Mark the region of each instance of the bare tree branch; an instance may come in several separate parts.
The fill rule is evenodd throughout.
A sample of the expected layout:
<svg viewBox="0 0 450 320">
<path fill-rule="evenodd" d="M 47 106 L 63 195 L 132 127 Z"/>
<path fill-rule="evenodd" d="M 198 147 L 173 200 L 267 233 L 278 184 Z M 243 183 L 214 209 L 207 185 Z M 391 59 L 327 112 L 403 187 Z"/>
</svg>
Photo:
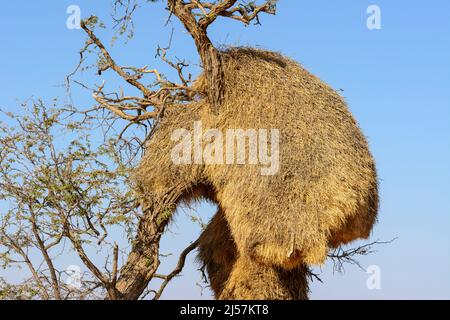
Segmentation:
<svg viewBox="0 0 450 320">
<path fill-rule="evenodd" d="M 117 74 L 130 84 L 135 87 L 143 93 L 145 97 L 150 97 L 153 93 L 147 88 L 133 77 L 126 73 L 122 68 L 118 66 L 112 58 L 109 53 L 106 49 L 103 44 L 87 26 L 86 21 L 81 21 L 81 28 L 87 33 L 89 37 L 101 51 L 103 55 L 107 62 L 106 67 L 105 65 L 105 70 L 110 68 L 114 70 Z"/>
<path fill-rule="evenodd" d="M 384 245 L 393 243 L 397 238 L 387 241 L 381 241 L 377 240 L 370 243 L 365 244 L 358 247 L 345 250 L 341 247 L 338 248 L 329 253 L 328 256 L 333 262 L 333 271 L 341 273 L 344 272 L 344 268 L 345 264 L 355 265 L 359 268 L 365 271 L 365 270 L 361 265 L 357 258 L 361 256 L 365 256 L 376 252 L 374 247 L 378 245 Z"/>
<path fill-rule="evenodd" d="M 189 253 L 196 249 L 197 248 L 199 244 L 199 240 L 196 240 L 196 241 L 189 245 L 181 254 L 178 261 L 176 268 L 168 275 L 162 276 L 164 275 L 154 275 L 155 278 L 163 279 L 164 280 L 158 291 L 156 292 L 154 298 L 153 296 L 153 300 L 158 300 L 161 296 L 166 287 L 173 278 L 179 275 L 182 271 L 184 267 L 186 259 Z"/>
</svg>

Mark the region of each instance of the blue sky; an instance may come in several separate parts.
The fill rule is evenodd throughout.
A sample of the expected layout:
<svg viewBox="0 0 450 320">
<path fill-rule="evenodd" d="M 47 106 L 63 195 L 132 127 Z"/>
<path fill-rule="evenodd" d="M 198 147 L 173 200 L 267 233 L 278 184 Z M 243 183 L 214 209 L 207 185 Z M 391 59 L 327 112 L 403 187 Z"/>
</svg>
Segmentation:
<svg viewBox="0 0 450 320">
<path fill-rule="evenodd" d="M 385 299 L 450 298 L 450 6 L 447 0 L 417 1 L 363 1 L 295 1 L 279 0 L 278 15 L 262 17 L 263 26 L 245 28 L 233 21 L 220 21 L 209 33 L 216 44 L 257 46 L 283 53 L 291 57 L 335 88 L 344 90 L 343 94 L 368 139 L 377 163 L 380 178 L 381 204 L 378 224 L 374 230 L 373 239 L 389 240 L 398 237 L 394 243 L 378 248 L 378 252 L 360 259 L 363 266 L 376 265 L 380 267 L 382 290 L 368 290 L 366 284 L 368 275 L 357 267 L 349 266 L 344 274 L 334 274 L 330 264 L 316 270 L 321 271 L 324 284 L 313 283 L 311 297 L 315 299 L 341 299 L 354 298 Z M 80 5 L 83 18 L 96 13 L 109 25 L 110 1 L 30 1 L 18 0 L 3 3 L 0 24 L 2 47 L 0 51 L 0 108 L 15 111 L 19 102 L 31 97 L 68 99 L 62 86 L 65 77 L 75 66 L 85 38 L 82 31 L 66 29 L 66 9 L 70 4 Z M 154 56 L 157 45 L 166 45 L 171 31 L 171 27 L 164 27 L 165 13 L 160 3 L 142 8 L 136 17 L 136 37 L 125 47 L 119 42 L 111 51 L 121 64 L 159 65 Z M 207 288 L 202 293 L 196 283 L 199 279 L 198 267 L 191 259 L 183 277 L 176 280 L 168 287 L 164 298 L 211 298 Z M 185 213 L 179 212 L 162 249 L 168 252 L 176 252 L 195 239 L 198 229 L 189 222 Z M 174 23 L 173 51 L 193 62 L 197 59 L 191 39 L 184 34 L 178 23 Z M 367 30 L 367 7 L 373 3 L 381 8 L 382 26 L 381 30 Z M 75 88 L 73 94 L 74 103 L 81 107 L 93 104 L 89 93 Z M 205 220 L 213 214 L 214 207 L 203 203 L 197 210 Z M 87 73 L 80 78 L 86 81 L 98 80 Z M 168 268 L 174 263 L 173 258 L 167 258 Z"/>
</svg>

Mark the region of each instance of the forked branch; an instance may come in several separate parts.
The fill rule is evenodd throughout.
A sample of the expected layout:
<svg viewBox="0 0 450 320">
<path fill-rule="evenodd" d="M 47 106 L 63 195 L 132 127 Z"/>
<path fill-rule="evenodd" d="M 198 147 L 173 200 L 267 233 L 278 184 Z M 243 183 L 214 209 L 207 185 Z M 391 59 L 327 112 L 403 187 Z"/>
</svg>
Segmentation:
<svg viewBox="0 0 450 320">
<path fill-rule="evenodd" d="M 121 66 L 116 63 L 102 42 L 94 33 L 91 27 L 97 18 L 93 17 L 81 22 L 81 26 L 90 39 L 83 50 L 85 51 L 91 45 L 95 45 L 100 51 L 102 64 L 99 68 L 99 74 L 110 69 L 132 86 L 142 93 L 142 97 L 134 96 L 125 96 L 122 91 L 120 95 L 116 93 L 110 94 L 104 92 L 104 83 L 94 90 L 93 97 L 97 102 L 99 106 L 97 109 L 107 109 L 117 116 L 130 122 L 137 123 L 157 118 L 159 112 L 169 105 L 173 104 L 182 103 L 190 100 L 196 92 L 190 86 L 190 81 L 184 77 L 182 69 L 187 64 L 181 63 L 171 63 L 166 57 L 165 52 L 162 56 L 163 60 L 168 63 L 173 68 L 177 70 L 181 83 L 179 84 L 166 80 L 162 74 L 156 69 L 151 69 L 146 66 L 140 68 L 129 66 Z M 151 74 L 156 78 L 153 83 L 146 85 L 140 80 L 147 74 Z M 152 86 L 156 90 L 150 90 Z M 153 109 L 148 112 L 148 108 Z"/>
<path fill-rule="evenodd" d="M 220 16 L 236 19 L 248 24 L 254 19 L 258 19 L 258 15 L 262 12 L 275 14 L 275 1 L 266 1 L 263 5 L 257 6 L 252 2 L 248 4 L 240 4 L 240 1 L 234 0 L 210 1 L 197 1 L 185 2 L 181 0 L 168 0 L 169 11 L 180 20 L 194 40 L 203 65 L 206 84 L 207 95 L 213 112 L 217 113 L 223 98 L 225 89 L 223 68 L 221 56 L 219 52 L 212 43 L 207 34 L 208 27 Z"/>
</svg>

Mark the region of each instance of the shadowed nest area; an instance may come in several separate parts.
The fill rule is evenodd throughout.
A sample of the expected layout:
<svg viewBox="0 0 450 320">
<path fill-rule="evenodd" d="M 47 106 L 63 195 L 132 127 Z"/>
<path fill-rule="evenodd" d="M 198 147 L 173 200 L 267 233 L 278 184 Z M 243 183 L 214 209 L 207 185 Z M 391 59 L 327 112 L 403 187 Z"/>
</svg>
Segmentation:
<svg viewBox="0 0 450 320">
<path fill-rule="evenodd" d="M 164 117 L 146 147 L 146 152 L 134 175 L 134 183 L 144 202 L 164 202 L 171 215 L 179 202 L 205 198 L 214 202 L 220 208 L 200 237 L 199 260 L 206 265 L 212 289 L 218 299 L 306 299 L 308 290 L 306 276 L 308 266 L 324 263 L 329 249 L 359 238 L 367 238 L 376 220 L 378 201 L 376 169 L 367 142 L 342 97 L 327 85 L 293 61 L 277 53 L 249 48 L 230 48 L 221 52 L 224 75 L 224 97 L 218 113 L 213 114 L 205 98 L 189 104 L 167 108 Z M 173 133 L 181 129 L 192 133 L 199 122 L 204 133 L 212 129 L 224 133 L 231 129 L 242 130 L 263 130 L 279 132 L 279 149 L 269 148 L 278 152 L 278 168 L 271 174 L 262 174 L 261 163 L 252 162 L 251 156 L 246 153 L 244 163 L 204 163 L 192 156 L 190 163 L 173 163 L 173 149 L 181 142 L 173 139 Z M 212 140 L 202 139 L 199 143 L 203 150 L 210 150 Z M 199 91 L 203 91 L 203 75 L 194 84 Z M 216 159 L 226 159 L 226 154 L 215 154 Z M 252 148 L 252 137 L 248 138 L 247 150 Z M 273 146 L 273 140 L 267 144 Z"/>
</svg>

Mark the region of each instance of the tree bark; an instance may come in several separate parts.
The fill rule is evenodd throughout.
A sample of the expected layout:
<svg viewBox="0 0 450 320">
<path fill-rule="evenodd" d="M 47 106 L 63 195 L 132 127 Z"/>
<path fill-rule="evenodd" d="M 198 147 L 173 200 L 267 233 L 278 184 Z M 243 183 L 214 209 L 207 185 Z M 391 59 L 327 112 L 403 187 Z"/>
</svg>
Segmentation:
<svg viewBox="0 0 450 320">
<path fill-rule="evenodd" d="M 134 239 L 131 252 L 125 265 L 121 268 L 119 277 L 114 287 L 108 290 L 108 298 L 116 300 L 135 300 L 139 298 L 147 287 L 155 274 L 160 264 L 159 255 L 159 246 L 161 238 L 168 223 L 176 207 L 177 202 L 182 193 L 181 188 L 173 187 L 162 198 L 158 197 L 143 197 L 146 201 L 143 205 L 143 216 L 140 220 L 136 237 Z"/>
<path fill-rule="evenodd" d="M 178 17 L 194 40 L 196 47 L 201 59 L 204 70 L 204 74 L 206 82 L 208 99 L 213 113 L 217 114 L 224 95 L 224 76 L 222 58 L 220 52 L 214 47 L 207 34 L 207 24 L 203 27 L 200 26 L 193 15 L 185 6 L 181 1 L 173 0 L 169 1 L 169 9 Z"/>
<path fill-rule="evenodd" d="M 162 235 L 162 231 L 166 223 L 158 225 L 152 214 L 147 214 L 141 221 L 134 245 L 126 263 L 122 268 L 120 272 L 120 276 L 113 291 L 108 293 L 110 299 L 123 300 L 137 300 L 147 287 L 150 281 L 160 265 L 159 256 L 159 243 Z"/>
</svg>

